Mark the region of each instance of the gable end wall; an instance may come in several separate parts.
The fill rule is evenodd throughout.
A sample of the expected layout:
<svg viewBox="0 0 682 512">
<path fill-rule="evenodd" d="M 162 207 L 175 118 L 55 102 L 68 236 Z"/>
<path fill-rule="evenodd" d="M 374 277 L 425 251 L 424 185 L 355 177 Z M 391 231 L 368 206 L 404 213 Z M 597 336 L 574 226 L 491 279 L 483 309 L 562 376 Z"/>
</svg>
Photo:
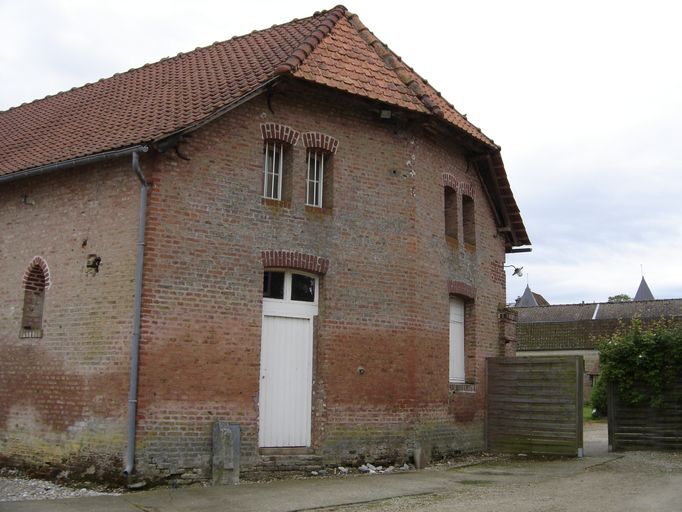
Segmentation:
<svg viewBox="0 0 682 512">
<path fill-rule="evenodd" d="M 147 479 L 207 480 L 211 473 L 211 428 L 216 419 L 240 424 L 242 475 L 367 461 L 398 463 L 410 459 L 418 446 L 430 458 L 483 447 L 485 357 L 506 354 L 497 313 L 504 304 L 504 240 L 499 237 L 479 183 L 461 150 L 441 138 L 421 131 L 419 117 L 381 120 L 375 105 L 303 83 L 287 82 L 277 88 L 269 103 L 262 95 L 197 131 L 182 142 L 181 154 L 142 155 L 142 168 L 153 184 L 149 197 L 138 403 L 137 471 Z M 121 470 L 125 439 L 138 187 L 127 160 L 14 183 L 0 190 L 10 208 L 1 212 L 9 263 L 2 270 L 2 345 L 12 357 L 3 359 L 2 385 L 13 393 L 0 399 L 3 452 L 26 464 L 76 467 L 80 461 L 94 460 L 98 475 Z M 312 454 L 308 458 L 264 455 L 257 446 L 264 253 L 317 257 L 321 275 L 319 314 L 314 323 Z M 262 199 L 263 124 L 285 125 L 299 132 L 327 134 L 339 143 L 327 166 L 333 174 L 333 208 L 305 207 L 305 143 L 290 147 L 292 196 L 286 203 Z M 24 268 L 39 253 L 49 264 L 52 285 L 46 293 L 44 338 L 30 341 L 17 339 Z M 449 282 L 457 282 L 477 291 L 466 307 L 466 393 L 448 385 Z M 475 200 L 476 244 L 444 238 L 444 173 L 461 183 Z M 89 253 L 102 256 L 99 274 L 86 275 L 85 262 Z M 36 207 L 20 203 L 25 190 Z"/>
</svg>

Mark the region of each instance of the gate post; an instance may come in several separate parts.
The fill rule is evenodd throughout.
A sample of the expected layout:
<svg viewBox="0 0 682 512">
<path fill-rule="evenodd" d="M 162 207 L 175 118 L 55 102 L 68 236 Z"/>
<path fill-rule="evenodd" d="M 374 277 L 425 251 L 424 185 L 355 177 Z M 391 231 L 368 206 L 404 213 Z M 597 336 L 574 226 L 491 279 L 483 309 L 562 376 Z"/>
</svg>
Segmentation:
<svg viewBox="0 0 682 512">
<path fill-rule="evenodd" d="M 616 417 L 615 410 L 616 406 L 615 401 L 615 386 L 613 382 L 607 382 L 607 414 L 608 436 L 608 452 L 612 452 L 616 450 L 615 443 L 615 427 Z"/>
<path fill-rule="evenodd" d="M 489 451 L 489 406 L 490 389 L 489 374 L 490 376 L 489 367 L 489 358 L 485 358 L 485 398 L 484 421 L 484 444 L 486 451 Z"/>
<path fill-rule="evenodd" d="M 576 438 L 578 447 L 577 454 L 578 457 L 583 457 L 584 453 L 583 426 L 583 405 L 584 401 L 583 392 L 584 366 L 584 359 L 581 355 L 576 358 Z"/>
</svg>

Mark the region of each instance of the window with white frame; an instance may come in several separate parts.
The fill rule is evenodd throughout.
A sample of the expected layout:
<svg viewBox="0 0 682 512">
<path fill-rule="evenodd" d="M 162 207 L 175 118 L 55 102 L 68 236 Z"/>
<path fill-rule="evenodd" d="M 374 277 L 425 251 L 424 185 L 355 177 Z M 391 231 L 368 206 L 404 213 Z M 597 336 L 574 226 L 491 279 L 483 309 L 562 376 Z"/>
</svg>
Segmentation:
<svg viewBox="0 0 682 512">
<path fill-rule="evenodd" d="M 282 187 L 284 179 L 283 173 L 284 149 L 284 143 L 275 141 L 266 141 L 265 146 L 264 171 L 264 178 L 263 182 L 264 186 L 263 193 L 263 198 L 282 200 Z"/>
<path fill-rule="evenodd" d="M 324 177 L 325 153 L 318 150 L 309 150 L 307 161 L 307 195 L 306 204 L 310 206 L 323 207 L 324 187 Z"/>
<path fill-rule="evenodd" d="M 450 303 L 449 342 L 449 381 L 452 383 L 465 383 L 465 357 L 464 328 L 464 310 L 465 308 L 464 301 L 459 297 L 450 296 Z"/>
<path fill-rule="evenodd" d="M 270 300 L 278 300 L 298 302 L 317 303 L 317 295 L 318 281 L 314 276 L 295 271 L 277 270 L 266 270 L 263 275 L 263 298 Z"/>
</svg>

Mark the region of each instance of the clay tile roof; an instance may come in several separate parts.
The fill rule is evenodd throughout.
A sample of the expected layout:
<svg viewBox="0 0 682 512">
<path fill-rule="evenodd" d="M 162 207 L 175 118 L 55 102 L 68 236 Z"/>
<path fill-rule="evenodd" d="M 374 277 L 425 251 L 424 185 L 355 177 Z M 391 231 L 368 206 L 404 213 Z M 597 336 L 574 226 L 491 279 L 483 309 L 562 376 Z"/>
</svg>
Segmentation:
<svg viewBox="0 0 682 512">
<path fill-rule="evenodd" d="M 193 128 L 215 117 L 284 74 L 436 118 L 479 146 L 479 153 L 488 155 L 489 167 L 495 181 L 493 191 L 502 220 L 512 233 L 510 245 L 526 245 L 530 243 L 504 169 L 498 146 L 462 115 L 422 78 L 407 66 L 342 5 L 304 19 L 297 20 L 181 54 L 80 87 L 0 112 L 0 176 L 157 141 L 184 130 Z"/>
<path fill-rule="evenodd" d="M 338 8 L 301 20 L 297 20 L 181 54 L 80 87 L 19 106 L 0 113 L 0 175 L 48 164 L 157 140 L 200 121 L 258 88 L 276 76 L 276 69 L 322 26 L 337 19 L 344 9 Z"/>
<path fill-rule="evenodd" d="M 654 299 L 650 300 L 645 300 L 614 303 L 601 303 L 596 319 L 627 319 L 637 317 L 643 319 L 648 319 L 665 317 L 669 318 L 682 317 L 682 299 Z"/>
<path fill-rule="evenodd" d="M 529 307 L 519 308 L 516 310 L 518 314 L 518 323 L 566 322 L 572 322 L 584 320 L 591 320 L 594 314 L 596 308 L 596 304 L 592 303 L 586 304 L 570 304 L 543 306 Z"/>
<path fill-rule="evenodd" d="M 606 303 L 575 304 L 529 307 L 516 309 L 518 314 L 517 337 L 519 351 L 538 350 L 558 350 L 595 349 L 601 339 L 612 334 L 635 318 L 640 318 L 645 325 L 661 319 L 666 319 L 678 322 L 682 320 L 682 299 L 662 299 L 658 300 Z"/>
</svg>

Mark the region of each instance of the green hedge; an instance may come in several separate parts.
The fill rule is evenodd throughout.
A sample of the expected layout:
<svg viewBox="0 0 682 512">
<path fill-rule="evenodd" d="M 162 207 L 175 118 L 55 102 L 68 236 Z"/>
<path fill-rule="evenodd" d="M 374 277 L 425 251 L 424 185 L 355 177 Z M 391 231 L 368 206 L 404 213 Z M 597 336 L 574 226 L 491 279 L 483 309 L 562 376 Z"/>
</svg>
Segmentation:
<svg viewBox="0 0 682 512">
<path fill-rule="evenodd" d="M 644 327 L 639 319 L 634 319 L 631 324 L 601 341 L 599 345 L 600 361 L 600 376 L 591 393 L 590 399 L 598 414 L 606 414 L 606 382 L 614 382 L 618 388 L 621 399 L 633 406 L 647 403 L 653 407 L 659 407 L 662 402 L 663 393 L 667 383 L 676 381 L 682 374 L 682 323 L 674 323 L 664 320 Z M 652 392 L 645 394 L 641 391 L 642 383 Z"/>
</svg>

